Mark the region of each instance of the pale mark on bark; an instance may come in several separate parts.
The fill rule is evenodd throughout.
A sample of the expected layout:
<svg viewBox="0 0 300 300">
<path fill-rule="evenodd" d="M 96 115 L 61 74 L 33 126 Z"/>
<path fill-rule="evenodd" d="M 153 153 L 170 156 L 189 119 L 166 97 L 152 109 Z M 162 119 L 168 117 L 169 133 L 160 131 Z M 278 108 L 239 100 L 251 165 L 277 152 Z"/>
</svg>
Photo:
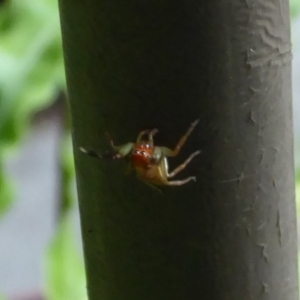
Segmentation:
<svg viewBox="0 0 300 300">
<path fill-rule="evenodd" d="M 265 293 L 269 293 L 270 292 L 269 287 L 270 286 L 266 283 L 262 283 L 262 292 Z"/>
<path fill-rule="evenodd" d="M 262 256 L 264 260 L 268 263 L 269 262 L 269 258 L 268 257 L 266 247 L 267 249 L 267 244 L 263 243 L 259 243 L 261 244 L 257 244 L 262 250 Z"/>
<path fill-rule="evenodd" d="M 277 187 L 277 185 L 275 180 L 273 177 L 272 182 L 272 184 L 275 190 L 278 192 Z"/>
<path fill-rule="evenodd" d="M 278 238 L 280 246 L 282 247 L 282 235 L 281 220 L 280 211 L 278 207 L 277 214 L 277 219 L 276 226 L 278 230 Z"/>
<path fill-rule="evenodd" d="M 249 207 L 244 210 L 244 212 L 253 211 L 254 211 L 254 208 L 258 200 L 258 196 L 255 196 L 254 200 L 252 202 L 249 206 Z"/>
<path fill-rule="evenodd" d="M 261 149 L 261 151 L 262 151 L 260 155 L 261 155 L 259 162 L 259 165 L 262 165 L 265 155 L 265 149 Z"/>
<path fill-rule="evenodd" d="M 282 51 L 279 49 L 281 47 L 277 47 L 277 50 L 273 50 L 273 54 L 266 50 L 264 54 L 252 55 L 253 51 L 253 49 L 247 50 L 246 59 L 246 65 L 250 67 L 250 68 L 254 68 L 259 67 L 265 64 L 270 63 L 274 66 L 274 65 L 278 65 L 280 66 L 290 61 L 291 61 L 292 57 L 291 51 L 291 47 L 290 46 L 288 50 Z"/>
<path fill-rule="evenodd" d="M 254 126 L 257 122 L 254 116 L 254 112 L 251 110 L 249 114 L 248 121 L 252 123 Z"/>
<path fill-rule="evenodd" d="M 248 226 L 247 224 L 245 225 L 246 229 L 247 236 L 250 236 L 251 234 L 251 230 L 250 226 Z"/>
<path fill-rule="evenodd" d="M 254 5 L 253 1 L 249 0 L 245 0 L 245 1 L 247 8 L 252 9 L 253 9 Z"/>
<path fill-rule="evenodd" d="M 250 175 L 246 175 L 243 173 L 240 174 L 240 175 L 234 178 L 222 180 L 216 180 L 216 182 L 221 183 L 226 183 L 237 182 L 239 185 L 241 182 L 241 181 L 245 180 L 245 179 L 253 177 L 255 174 Z"/>
<path fill-rule="evenodd" d="M 265 220 L 261 225 L 258 225 L 260 226 L 256 229 L 259 231 L 263 229 L 267 223 Z"/>
<path fill-rule="evenodd" d="M 251 86 L 249 87 L 248 88 L 253 95 L 255 95 L 260 92 L 260 89 L 259 88 L 255 88 Z"/>
</svg>

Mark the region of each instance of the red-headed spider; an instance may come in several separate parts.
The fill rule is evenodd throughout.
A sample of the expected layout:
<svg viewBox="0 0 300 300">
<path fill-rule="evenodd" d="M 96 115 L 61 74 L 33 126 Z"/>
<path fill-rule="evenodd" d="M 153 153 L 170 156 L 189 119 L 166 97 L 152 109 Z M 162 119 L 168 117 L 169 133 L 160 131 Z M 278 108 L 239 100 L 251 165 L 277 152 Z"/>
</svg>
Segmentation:
<svg viewBox="0 0 300 300">
<path fill-rule="evenodd" d="M 134 169 L 138 178 L 147 183 L 157 185 L 177 186 L 185 184 L 192 180 L 196 181 L 196 177 L 192 176 L 181 180 L 168 181 L 168 179 L 173 177 L 185 168 L 196 155 L 200 154 L 199 150 L 193 153 L 181 164 L 171 172 L 169 174 L 167 157 L 175 157 L 179 152 L 181 148 L 185 143 L 188 137 L 192 132 L 200 120 L 195 120 L 190 126 L 186 133 L 181 137 L 174 150 L 168 148 L 163 146 L 155 146 L 153 140 L 154 135 L 159 131 L 157 129 L 149 130 L 144 130 L 140 132 L 135 143 L 130 142 L 120 146 L 115 146 L 113 141 L 110 137 L 109 140 L 110 144 L 115 154 L 107 154 L 101 155 L 94 151 L 85 149 L 81 147 L 80 149 L 82 152 L 94 157 L 102 159 L 102 158 L 109 157 L 113 159 L 119 159 L 128 157 L 132 168 Z M 142 139 L 145 135 L 149 136 L 147 140 Z"/>
</svg>

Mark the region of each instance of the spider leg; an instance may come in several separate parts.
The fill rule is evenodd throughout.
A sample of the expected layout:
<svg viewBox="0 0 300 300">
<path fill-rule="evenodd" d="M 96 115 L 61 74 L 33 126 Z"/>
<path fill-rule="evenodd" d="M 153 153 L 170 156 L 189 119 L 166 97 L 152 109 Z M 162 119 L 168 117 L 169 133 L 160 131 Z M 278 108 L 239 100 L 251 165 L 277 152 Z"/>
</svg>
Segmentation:
<svg viewBox="0 0 300 300">
<path fill-rule="evenodd" d="M 114 151 L 118 153 L 114 156 L 117 156 L 124 157 L 129 154 L 132 149 L 132 148 L 134 144 L 132 143 L 128 143 L 120 146 L 116 146 L 113 140 L 107 131 L 105 134 L 107 139 L 108 139 L 110 145 L 113 150 Z M 118 158 L 120 157 L 115 157 Z"/>
<path fill-rule="evenodd" d="M 113 150 L 117 152 L 118 150 L 118 146 L 116 146 L 115 147 L 114 142 L 113 140 L 108 132 L 105 132 L 105 135 L 108 140 L 109 144 Z"/>
<path fill-rule="evenodd" d="M 150 134 L 150 131 L 148 130 L 144 130 L 140 132 L 137 138 L 136 143 L 139 143 L 144 135 L 146 134 Z"/>
<path fill-rule="evenodd" d="M 180 186 L 185 184 L 188 183 L 188 182 L 194 180 L 192 181 L 196 181 L 196 177 L 192 176 L 194 177 L 189 177 L 185 179 L 181 180 L 173 181 L 168 181 L 164 184 L 166 185 L 173 186 Z"/>
<path fill-rule="evenodd" d="M 148 140 L 151 147 L 155 146 L 154 145 L 153 137 L 158 131 L 158 129 L 153 129 L 149 132 L 148 136 Z"/>
<path fill-rule="evenodd" d="M 100 159 L 106 159 L 104 158 L 114 159 L 118 159 L 123 157 L 118 153 L 116 154 L 110 154 L 108 153 L 104 154 L 100 154 L 95 151 L 91 150 L 88 150 L 82 147 L 79 148 L 81 152 L 90 156 L 93 157 Z"/>
<path fill-rule="evenodd" d="M 185 168 L 195 156 L 199 155 L 201 151 L 197 150 L 199 151 L 197 151 L 193 153 L 181 164 L 170 173 L 167 175 L 169 179 L 170 178 L 173 177 Z"/>
<path fill-rule="evenodd" d="M 185 143 L 187 139 L 194 129 L 198 123 L 199 121 L 199 119 L 198 119 L 192 123 L 186 133 L 182 136 L 174 149 L 175 150 L 170 149 L 166 147 L 161 147 L 164 155 L 173 157 L 177 155 L 182 147 Z"/>
</svg>

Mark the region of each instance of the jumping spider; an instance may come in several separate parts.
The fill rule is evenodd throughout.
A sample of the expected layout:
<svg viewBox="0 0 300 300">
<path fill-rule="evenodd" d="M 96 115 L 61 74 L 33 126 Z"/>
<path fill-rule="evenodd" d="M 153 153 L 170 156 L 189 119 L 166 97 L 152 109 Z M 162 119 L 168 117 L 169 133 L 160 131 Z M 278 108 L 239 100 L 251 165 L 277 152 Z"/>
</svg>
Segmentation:
<svg viewBox="0 0 300 300">
<path fill-rule="evenodd" d="M 192 180 L 196 181 L 196 177 L 192 176 L 182 180 L 168 181 L 168 179 L 173 177 L 185 168 L 196 155 L 200 154 L 199 150 L 193 153 L 181 164 L 171 172 L 169 174 L 167 157 L 174 157 L 177 155 L 191 133 L 199 122 L 199 120 L 195 120 L 190 126 L 186 133 L 181 137 L 174 150 L 168 148 L 163 146 L 155 146 L 153 140 L 154 135 L 159 131 L 157 129 L 149 130 L 144 130 L 140 132 L 135 143 L 130 142 L 120 146 L 115 146 L 113 140 L 109 137 L 110 146 L 116 154 L 108 155 L 107 154 L 101 155 L 94 151 L 85 149 L 81 147 L 80 150 L 84 153 L 94 157 L 102 159 L 102 158 L 109 157 L 113 159 L 119 159 L 128 157 L 130 162 L 131 167 L 135 170 L 138 178 L 147 183 L 157 185 L 179 186 L 187 183 Z M 142 139 L 145 135 L 149 136 L 147 140 Z"/>
</svg>

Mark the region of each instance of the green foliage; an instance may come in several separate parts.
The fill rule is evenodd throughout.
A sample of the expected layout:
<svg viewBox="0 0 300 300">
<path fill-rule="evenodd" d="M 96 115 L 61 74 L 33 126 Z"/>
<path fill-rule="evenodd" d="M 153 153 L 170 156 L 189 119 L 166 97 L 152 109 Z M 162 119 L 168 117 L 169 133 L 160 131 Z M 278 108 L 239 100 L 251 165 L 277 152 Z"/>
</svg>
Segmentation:
<svg viewBox="0 0 300 300">
<path fill-rule="evenodd" d="M 46 281 L 45 291 L 47 300 L 83 300 L 87 299 L 87 295 L 85 287 L 85 275 L 83 262 L 80 255 L 76 250 L 77 248 L 74 239 L 74 233 L 72 229 L 71 219 L 67 215 L 62 218 L 55 235 L 48 250 L 46 257 Z"/>
<path fill-rule="evenodd" d="M 56 93 L 65 86 L 64 77 L 57 2 L 50 0 L 36 0 L 26 1 L 13 0 L 2 3 L 0 13 L 0 63 L 1 67 L 0 74 L 0 137 L 1 141 L 0 154 L 0 167 L 7 156 L 9 150 L 15 148 L 29 127 L 30 118 L 32 114 L 48 106 L 54 101 Z M 0 216 L 8 208 L 12 198 L 11 189 L 3 173 L 3 168 L 0 168 Z"/>
<path fill-rule="evenodd" d="M 299 16 L 300 12 L 300 0 L 290 0 L 290 7 L 291 17 L 294 18 L 298 16 Z"/>
<path fill-rule="evenodd" d="M 57 0 L 32 0 L 28 1 L 16 0 L 7 1 L 1 4 L 0 15 L 0 120 L 0 216 L 7 210 L 12 198 L 12 185 L 4 174 L 2 166 L 5 160 L 12 150 L 16 148 L 30 127 L 30 121 L 33 114 L 51 105 L 55 100 L 58 94 L 65 86 L 58 8 Z M 85 288 L 85 275 L 82 257 L 77 250 L 70 220 L 68 216 L 74 205 L 73 187 L 74 183 L 74 170 L 69 129 L 63 138 L 61 166 L 62 191 L 61 208 L 57 230 L 47 252 L 46 259 L 45 292 L 48 300 L 82 300 L 87 299 Z"/>
<path fill-rule="evenodd" d="M 8 180 L 7 179 L 3 173 L 0 164 L 0 217 L 5 213 L 11 202 L 12 197 L 13 193 L 12 183 Z M 0 162 L 1 164 L 1 160 Z"/>
<path fill-rule="evenodd" d="M 57 3 L 51 0 L 41 0 L 21 1 L 15 0 L 7 3 L 2 8 L 0 12 L 0 32 L 1 36 L 0 45 L 0 63 L 1 67 L 0 78 L 0 84 L 1 88 L 0 97 L 0 132 L 2 147 L 10 146 L 16 143 L 27 128 L 28 123 L 32 114 L 37 111 L 50 105 L 55 98 L 55 94 L 64 86 L 64 76 L 62 59 L 61 40 L 59 28 L 59 20 L 58 16 Z"/>
<path fill-rule="evenodd" d="M 73 228 L 70 216 L 73 210 L 75 202 L 74 199 L 74 178 L 75 180 L 73 155 L 70 132 L 67 129 L 62 139 L 60 165 L 61 175 L 61 186 L 60 205 L 58 215 L 59 224 L 58 224 L 55 235 L 48 248 L 45 259 L 46 263 L 45 274 L 45 295 L 47 300 L 86 300 L 87 298 L 85 279 L 85 271 L 82 256 L 78 251 L 78 245 L 75 244 Z"/>
</svg>

